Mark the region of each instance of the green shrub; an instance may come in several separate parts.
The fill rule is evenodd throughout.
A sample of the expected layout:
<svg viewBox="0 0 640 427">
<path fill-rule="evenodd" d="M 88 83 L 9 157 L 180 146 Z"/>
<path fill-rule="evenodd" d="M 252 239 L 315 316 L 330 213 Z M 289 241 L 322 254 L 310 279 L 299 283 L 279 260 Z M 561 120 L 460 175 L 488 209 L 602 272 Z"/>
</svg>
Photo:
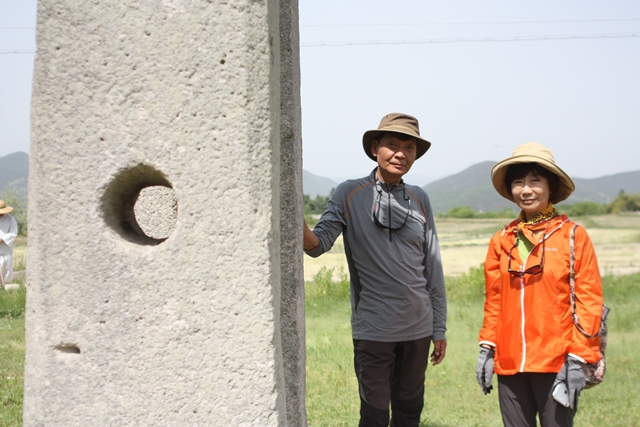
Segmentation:
<svg viewBox="0 0 640 427">
<path fill-rule="evenodd" d="M 447 217 L 454 218 L 465 219 L 470 218 L 474 218 L 476 214 L 474 210 L 467 206 L 458 206 L 450 208 L 446 215 Z"/>
<path fill-rule="evenodd" d="M 483 218 L 487 219 L 498 218 L 514 218 L 517 216 L 517 212 L 510 208 L 503 208 L 496 211 L 476 212 L 471 207 L 465 206 L 454 206 L 450 210 L 443 214 L 438 214 L 438 217 L 445 218 L 467 219 L 476 218 Z"/>
<path fill-rule="evenodd" d="M 578 202 L 572 205 L 568 206 L 565 212 L 568 216 L 572 217 L 576 216 L 599 215 L 605 213 L 607 206 L 603 204 L 598 203 L 589 201 L 585 201 L 581 202 Z"/>
<path fill-rule="evenodd" d="M 313 199 L 308 195 L 304 195 L 304 212 L 306 215 L 315 214 L 321 214 L 325 211 L 327 202 L 328 202 L 335 189 L 332 187 L 328 196 L 324 196 L 318 195 Z"/>
<path fill-rule="evenodd" d="M 314 276 L 312 281 L 307 282 L 305 289 L 308 297 L 329 297 L 341 299 L 348 297 L 350 290 L 349 279 L 348 275 L 344 272 L 344 268 L 340 267 L 337 273 L 339 279 L 334 281 L 334 268 L 329 269 L 324 265 Z"/>
<path fill-rule="evenodd" d="M 482 264 L 478 267 L 471 267 L 468 272 L 456 277 L 446 277 L 445 281 L 448 301 L 455 302 L 475 302 L 484 300 L 485 292 L 484 269 Z"/>
<path fill-rule="evenodd" d="M 492 211 L 482 212 L 476 213 L 476 218 L 516 218 L 518 214 L 516 211 L 510 208 L 503 208 L 497 211 Z"/>
<path fill-rule="evenodd" d="M 606 213 L 610 213 L 614 214 L 622 212 L 640 211 L 640 194 L 629 195 L 621 191 L 614 201 L 606 207 Z"/>
</svg>

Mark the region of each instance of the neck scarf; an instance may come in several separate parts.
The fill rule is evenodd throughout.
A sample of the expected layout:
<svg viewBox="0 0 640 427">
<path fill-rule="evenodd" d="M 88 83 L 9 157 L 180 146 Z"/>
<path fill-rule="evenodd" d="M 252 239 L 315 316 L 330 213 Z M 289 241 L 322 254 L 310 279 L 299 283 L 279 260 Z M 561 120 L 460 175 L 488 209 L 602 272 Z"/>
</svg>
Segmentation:
<svg viewBox="0 0 640 427">
<path fill-rule="evenodd" d="M 527 221 L 525 212 L 521 211 L 518 220 L 519 220 L 516 231 L 528 240 L 534 244 L 538 242 L 540 236 L 540 232 L 545 230 L 548 226 L 547 222 L 559 215 L 557 211 L 550 202 L 549 202 L 546 208 L 534 216 L 531 220 Z"/>
</svg>

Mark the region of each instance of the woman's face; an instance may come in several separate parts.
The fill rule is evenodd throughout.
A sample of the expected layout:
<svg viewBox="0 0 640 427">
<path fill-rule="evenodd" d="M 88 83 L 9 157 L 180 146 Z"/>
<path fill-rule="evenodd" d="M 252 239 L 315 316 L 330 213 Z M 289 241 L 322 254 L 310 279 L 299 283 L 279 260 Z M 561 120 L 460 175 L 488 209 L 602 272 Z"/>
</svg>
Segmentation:
<svg viewBox="0 0 640 427">
<path fill-rule="evenodd" d="M 531 219 L 546 208 L 548 204 L 550 195 L 549 184 L 548 179 L 540 175 L 535 175 L 530 172 L 527 176 L 514 180 L 511 184 L 511 191 L 515 202 L 525 213 L 527 220 Z"/>
</svg>

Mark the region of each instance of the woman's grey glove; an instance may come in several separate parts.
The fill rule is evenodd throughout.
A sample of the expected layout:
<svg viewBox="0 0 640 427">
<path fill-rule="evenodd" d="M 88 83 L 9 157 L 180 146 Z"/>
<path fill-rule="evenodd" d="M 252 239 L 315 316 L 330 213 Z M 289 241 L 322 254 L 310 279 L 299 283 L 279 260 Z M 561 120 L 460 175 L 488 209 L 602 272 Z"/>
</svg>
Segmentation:
<svg viewBox="0 0 640 427">
<path fill-rule="evenodd" d="M 480 347 L 480 352 L 477 363 L 476 372 L 477 380 L 480 385 L 482 390 L 485 395 L 490 393 L 492 389 L 492 379 L 494 371 L 494 349 L 484 347 Z"/>
<path fill-rule="evenodd" d="M 567 356 L 564 365 L 558 373 L 552 388 L 554 398 L 560 403 L 573 409 L 577 408 L 577 403 L 579 395 L 586 385 L 586 377 L 581 362 L 571 356 Z M 558 390 L 555 389 L 559 386 Z"/>
</svg>

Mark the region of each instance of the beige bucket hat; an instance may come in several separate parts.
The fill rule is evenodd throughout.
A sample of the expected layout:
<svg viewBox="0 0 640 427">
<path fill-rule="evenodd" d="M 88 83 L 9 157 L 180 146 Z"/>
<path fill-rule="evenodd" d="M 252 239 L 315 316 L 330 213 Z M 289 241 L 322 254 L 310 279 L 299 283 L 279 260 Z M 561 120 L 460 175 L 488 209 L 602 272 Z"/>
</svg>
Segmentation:
<svg viewBox="0 0 640 427">
<path fill-rule="evenodd" d="M 575 185 L 569 176 L 560 168 L 556 165 L 553 154 L 551 150 L 536 142 L 529 142 L 519 146 L 513 151 L 512 156 L 497 163 L 492 169 L 491 175 L 493 185 L 500 195 L 513 202 L 513 197 L 506 187 L 504 181 L 508 167 L 513 164 L 524 163 L 535 163 L 558 176 L 559 180 L 559 188 L 556 193 L 550 195 L 550 202 L 554 204 L 567 199 L 575 189 Z"/>
<path fill-rule="evenodd" d="M 372 142 L 380 132 L 388 131 L 404 134 L 416 138 L 417 146 L 416 159 L 420 158 L 430 148 L 431 143 L 420 136 L 418 120 L 414 117 L 403 113 L 390 113 L 383 117 L 377 129 L 366 131 L 363 136 L 363 148 L 368 157 L 377 162 L 371 151 Z"/>
<path fill-rule="evenodd" d="M 13 211 L 13 207 L 7 206 L 4 200 L 0 200 L 0 215 L 9 213 Z"/>
</svg>

